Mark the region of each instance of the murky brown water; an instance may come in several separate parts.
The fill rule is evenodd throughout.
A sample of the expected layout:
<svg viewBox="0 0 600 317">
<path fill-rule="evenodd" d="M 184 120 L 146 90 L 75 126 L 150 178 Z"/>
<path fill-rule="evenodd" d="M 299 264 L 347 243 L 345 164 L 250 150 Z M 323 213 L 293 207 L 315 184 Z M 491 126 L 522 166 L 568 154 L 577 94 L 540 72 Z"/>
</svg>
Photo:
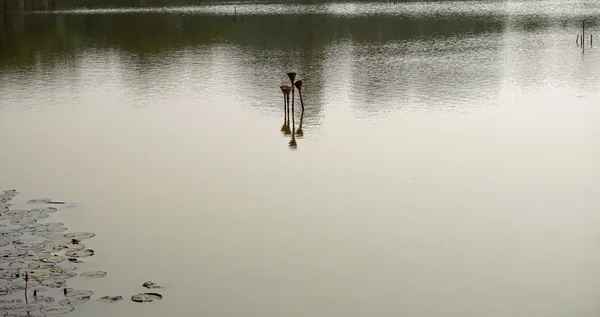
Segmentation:
<svg viewBox="0 0 600 317">
<path fill-rule="evenodd" d="M 237 6 L 245 21 L 234 26 L 228 16 L 233 6 L 181 7 L 157 10 L 99 10 L 2 17 L 0 32 L 0 188 L 17 188 L 22 198 L 50 197 L 78 204 L 52 217 L 75 231 L 91 231 L 98 235 L 87 244 L 97 252 L 84 271 L 107 270 L 104 279 L 68 281 L 74 287 L 92 288 L 97 296 L 121 295 L 127 298 L 143 290 L 140 283 L 152 279 L 166 285 L 162 302 L 141 305 L 126 301 L 105 306 L 93 301 L 72 311 L 71 316 L 393 316 L 597 316 L 600 311 L 600 213 L 600 140 L 600 54 L 594 46 L 583 51 L 574 43 L 582 18 L 588 17 L 589 33 L 596 34 L 600 5 L 594 1 L 555 1 L 497 2 L 438 2 L 402 4 L 256 5 Z M 303 137 L 296 135 L 297 149 L 289 149 L 290 135 L 282 135 L 282 96 L 278 85 L 289 83 L 284 73 L 294 70 L 304 82 Z M 295 129 L 302 114 L 296 106 Z"/>
</svg>

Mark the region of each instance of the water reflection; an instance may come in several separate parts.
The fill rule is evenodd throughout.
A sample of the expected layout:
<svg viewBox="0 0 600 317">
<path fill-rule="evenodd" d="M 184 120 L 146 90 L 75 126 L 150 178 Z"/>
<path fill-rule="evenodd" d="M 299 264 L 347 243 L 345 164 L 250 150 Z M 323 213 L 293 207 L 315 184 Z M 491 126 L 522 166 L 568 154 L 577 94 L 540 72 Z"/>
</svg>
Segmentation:
<svg viewBox="0 0 600 317">
<path fill-rule="evenodd" d="M 295 114 L 296 113 L 292 112 L 292 127 L 291 131 L 292 135 L 291 139 L 288 144 L 289 145 L 290 149 L 295 150 L 297 149 L 296 135 L 295 124 Z"/>
<path fill-rule="evenodd" d="M 553 1 L 554 6 L 542 7 L 514 2 L 403 4 L 357 4 L 347 7 L 335 4 L 319 5 L 293 5 L 293 13 L 277 14 L 269 9 L 280 5 L 244 5 L 237 7 L 244 16 L 244 23 L 233 26 L 224 6 L 169 7 L 165 12 L 153 9 L 133 11 L 124 14 L 112 10 L 110 15 L 94 11 L 0 16 L 0 78 L 5 79 L 0 89 L 4 97 L 19 100 L 31 82 L 40 83 L 56 68 L 70 74 L 65 89 L 84 91 L 84 70 L 116 78 L 114 90 L 124 92 L 136 107 L 146 106 L 166 95 L 199 98 L 250 107 L 265 115 L 274 116 L 273 105 L 263 101 L 275 99 L 269 93 L 279 76 L 292 69 L 302 74 L 310 94 L 303 96 L 294 81 L 290 82 L 292 89 L 299 90 L 300 104 L 306 101 L 310 106 L 303 123 L 317 128 L 324 119 L 326 108 L 345 103 L 359 118 L 376 118 L 403 111 L 465 111 L 487 105 L 510 83 L 514 90 L 524 93 L 547 82 L 574 89 L 592 89 L 600 84 L 597 68 L 591 67 L 598 56 L 597 51 L 586 49 L 584 62 L 570 51 L 575 34 L 581 29 L 580 18 L 600 11 L 598 6 L 569 6 Z M 232 84 L 248 93 L 243 98 L 226 93 Z M 592 34 L 598 22 L 590 17 L 587 23 Z M 24 87 L 20 94 L 10 83 Z"/>
</svg>

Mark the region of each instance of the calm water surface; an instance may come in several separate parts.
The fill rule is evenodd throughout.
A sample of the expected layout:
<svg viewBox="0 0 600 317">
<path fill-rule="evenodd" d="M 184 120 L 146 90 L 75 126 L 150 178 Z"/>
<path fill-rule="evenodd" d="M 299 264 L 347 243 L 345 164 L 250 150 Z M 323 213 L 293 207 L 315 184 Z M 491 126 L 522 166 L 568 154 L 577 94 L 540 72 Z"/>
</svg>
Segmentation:
<svg viewBox="0 0 600 317">
<path fill-rule="evenodd" d="M 98 295 L 134 295 L 149 278 L 165 284 L 163 301 L 144 306 L 127 301 L 107 306 L 93 301 L 76 309 L 70 316 L 391 316 L 514 316 L 597 316 L 600 312 L 600 199 L 600 101 L 600 52 L 588 44 L 584 52 L 575 43 L 581 20 L 587 18 L 590 33 L 599 34 L 600 3 L 591 0 L 509 1 L 285 5 L 237 5 L 244 23 L 231 24 L 232 5 L 173 7 L 162 9 L 100 9 L 2 16 L 0 22 L 0 188 L 18 188 L 22 199 L 50 197 L 78 204 L 52 217 L 73 230 L 98 233 L 88 244 L 97 254 L 84 270 L 108 270 L 105 279 L 68 282 L 75 288 L 90 288 Z M 296 107 L 291 130 L 297 131 L 302 120 L 302 135 L 282 133 L 284 118 L 280 85 L 288 83 L 287 71 L 296 71 L 303 82 L 304 114 Z"/>
</svg>

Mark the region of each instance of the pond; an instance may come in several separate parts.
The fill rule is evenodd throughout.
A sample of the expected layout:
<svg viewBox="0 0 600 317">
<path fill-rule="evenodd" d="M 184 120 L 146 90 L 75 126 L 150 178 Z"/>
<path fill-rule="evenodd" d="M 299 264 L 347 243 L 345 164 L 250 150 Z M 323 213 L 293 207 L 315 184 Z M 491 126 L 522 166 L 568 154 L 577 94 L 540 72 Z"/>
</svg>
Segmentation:
<svg viewBox="0 0 600 317">
<path fill-rule="evenodd" d="M 0 190 L 18 189 L 11 209 L 34 208 L 26 201 L 49 196 L 65 205 L 40 205 L 59 209 L 41 222 L 61 222 L 70 230 L 58 234 L 95 233 L 84 245 L 94 253 L 76 264 L 81 275 L 67 280 L 68 288 L 93 291 L 92 300 L 71 310 L 67 316 L 316 316 L 545 316 L 597 316 L 600 311 L 600 255 L 598 247 L 600 171 L 600 53 L 588 37 L 599 32 L 600 5 L 593 0 L 537 1 L 439 1 L 400 3 L 273 3 L 235 4 L 239 19 L 233 23 L 234 4 L 140 8 L 77 9 L 55 12 L 2 15 L 0 20 Z M 285 115 L 281 85 L 291 85 L 287 72 L 296 72 L 302 83 L 303 113 L 297 89 L 289 121 Z M 162 299 L 140 304 L 129 299 L 138 293 L 161 293 Z M 585 49 L 575 44 L 584 18 L 587 26 Z M 142 288 L 145 281 L 156 281 L 161 289 Z"/>
</svg>

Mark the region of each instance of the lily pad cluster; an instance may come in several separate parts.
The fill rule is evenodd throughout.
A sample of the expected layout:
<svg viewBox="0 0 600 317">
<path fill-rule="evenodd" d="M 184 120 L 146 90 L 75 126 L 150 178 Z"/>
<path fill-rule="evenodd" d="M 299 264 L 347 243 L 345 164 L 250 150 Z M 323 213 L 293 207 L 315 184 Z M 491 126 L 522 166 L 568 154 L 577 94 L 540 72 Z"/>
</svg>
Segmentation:
<svg viewBox="0 0 600 317">
<path fill-rule="evenodd" d="M 0 316 L 51 316 L 67 314 L 91 299 L 94 294 L 91 290 L 75 290 L 68 287 L 68 280 L 77 276 L 75 263 L 83 263 L 94 254 L 94 250 L 88 248 L 81 242 L 96 235 L 90 232 L 69 232 L 62 222 L 45 221 L 48 217 L 60 209 L 50 206 L 38 206 L 46 204 L 62 205 L 66 203 L 47 198 L 29 199 L 26 204 L 39 205 L 30 209 L 12 209 L 12 199 L 20 193 L 13 189 L 0 191 Z M 162 295 L 154 291 L 132 295 L 131 300 L 140 303 L 153 302 L 162 299 Z M 108 273 L 104 271 L 89 271 L 78 274 L 80 278 L 91 279 L 103 278 Z M 114 303 L 124 298 L 118 295 L 97 297 L 97 302 Z M 153 281 L 147 281 L 141 285 L 148 289 L 158 289 L 163 287 Z"/>
<path fill-rule="evenodd" d="M 67 233 L 67 229 L 62 222 L 42 222 L 59 209 L 49 206 L 37 206 L 31 209 L 11 208 L 14 197 L 19 193 L 15 190 L 5 190 L 0 193 L 0 297 L 0 317 L 4 315 L 15 316 L 45 316 L 66 314 L 74 310 L 76 306 L 87 302 L 94 293 L 88 290 L 74 290 L 67 287 L 68 280 L 77 276 L 77 268 L 67 260 L 93 256 L 93 250 L 86 248 L 80 241 L 94 237 L 93 233 L 81 232 Z M 27 204 L 62 204 L 46 198 L 29 200 Z M 106 274 L 87 272 L 89 276 L 100 277 Z"/>
</svg>

